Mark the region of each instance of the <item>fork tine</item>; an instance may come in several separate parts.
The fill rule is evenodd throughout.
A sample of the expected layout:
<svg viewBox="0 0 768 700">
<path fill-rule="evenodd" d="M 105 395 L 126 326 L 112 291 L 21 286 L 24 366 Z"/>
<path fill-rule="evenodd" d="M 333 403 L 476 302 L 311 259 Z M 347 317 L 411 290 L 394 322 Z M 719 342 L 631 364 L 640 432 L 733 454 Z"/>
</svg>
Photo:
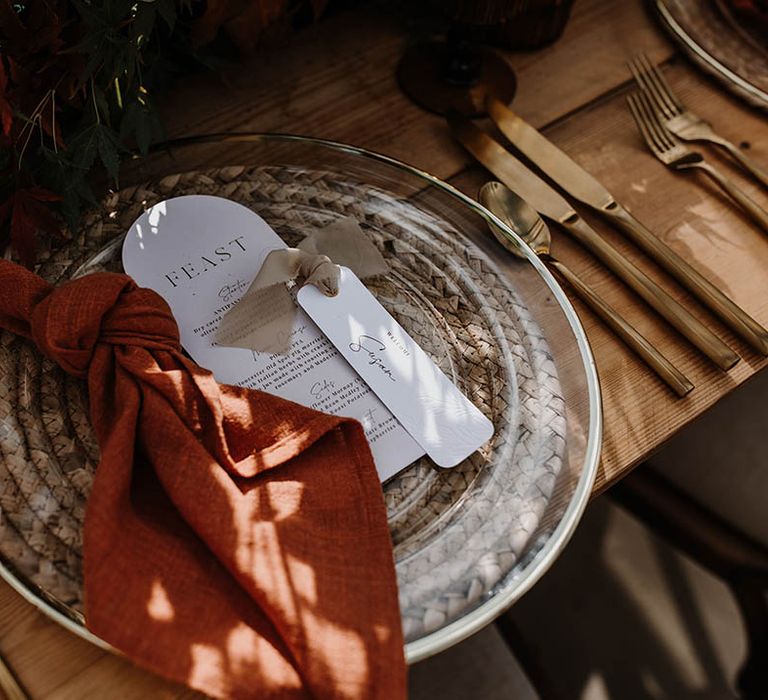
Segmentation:
<svg viewBox="0 0 768 700">
<path fill-rule="evenodd" d="M 657 128 L 647 108 L 647 100 L 642 99 L 643 94 L 642 91 L 638 91 L 633 94 L 633 100 L 636 112 L 656 145 L 657 148 L 661 153 L 667 149 L 667 144 L 661 132 Z"/>
<path fill-rule="evenodd" d="M 662 112 L 665 118 L 670 119 L 676 115 L 673 105 L 666 99 L 663 91 L 658 86 L 652 75 L 649 67 L 649 63 L 645 54 L 637 54 L 628 64 L 631 72 L 636 82 L 644 93 L 655 103 L 657 109 Z"/>
<path fill-rule="evenodd" d="M 639 103 L 635 94 L 629 94 L 627 97 L 627 102 L 637 127 L 650 150 L 657 156 L 663 150 L 650 130 L 646 121 L 640 111 Z"/>
<path fill-rule="evenodd" d="M 654 108 L 650 100 L 646 94 L 641 91 L 637 93 L 637 95 L 641 112 L 645 114 L 649 127 L 658 137 L 663 146 L 664 150 L 669 150 L 675 147 L 677 143 L 675 139 L 662 122 L 658 113 Z"/>
<path fill-rule="evenodd" d="M 684 111 L 684 107 L 678 99 L 658 66 L 651 63 L 646 54 L 641 53 L 641 59 L 645 65 L 649 75 L 656 85 L 658 90 L 664 97 L 667 104 L 673 112 L 672 117 L 680 114 Z"/>
</svg>

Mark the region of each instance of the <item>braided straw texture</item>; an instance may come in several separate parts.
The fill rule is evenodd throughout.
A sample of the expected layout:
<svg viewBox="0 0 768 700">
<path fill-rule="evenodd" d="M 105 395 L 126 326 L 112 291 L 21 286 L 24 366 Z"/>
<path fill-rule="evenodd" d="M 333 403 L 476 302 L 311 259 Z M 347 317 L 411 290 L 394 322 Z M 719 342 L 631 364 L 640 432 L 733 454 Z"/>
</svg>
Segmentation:
<svg viewBox="0 0 768 700">
<path fill-rule="evenodd" d="M 370 289 L 424 349 L 494 423 L 496 432 L 491 442 L 454 469 L 438 471 L 425 457 L 386 483 L 384 487 L 395 553 L 405 640 L 417 640 L 475 608 L 515 573 L 543 534 L 536 532 L 564 462 L 566 429 L 565 406 L 547 341 L 505 276 L 484 255 L 448 223 L 422 207 L 334 172 L 263 165 L 190 172 L 120 191 L 109 198 L 102 209 L 88 213 L 76 238 L 42 262 L 40 274 L 54 283 L 99 269 L 119 270 L 122 235 L 146 207 L 169 197 L 187 194 L 219 195 L 239 202 L 262 216 L 291 246 L 313 229 L 343 216 L 354 217 L 387 258 L 392 274 L 373 282 Z M 0 557 L 32 593 L 82 625 L 83 600 L 81 547 L 85 506 L 99 455 L 90 427 L 85 386 L 42 357 L 30 344 L 4 331 L 0 337 Z"/>
</svg>

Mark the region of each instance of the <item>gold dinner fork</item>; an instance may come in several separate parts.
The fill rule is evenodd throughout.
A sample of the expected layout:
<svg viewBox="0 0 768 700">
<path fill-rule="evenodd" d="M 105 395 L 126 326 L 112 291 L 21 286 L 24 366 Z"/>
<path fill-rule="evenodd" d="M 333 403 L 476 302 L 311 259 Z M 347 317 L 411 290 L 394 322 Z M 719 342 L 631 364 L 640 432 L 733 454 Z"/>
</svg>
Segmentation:
<svg viewBox="0 0 768 700">
<path fill-rule="evenodd" d="M 627 96 L 628 103 L 636 124 L 650 150 L 661 162 L 675 170 L 683 170 L 696 169 L 701 170 L 713 180 L 744 209 L 747 214 L 768 232 L 768 213 L 718 170 L 705 161 L 702 154 L 684 145 L 667 129 L 643 92 L 638 92 Z"/>
<path fill-rule="evenodd" d="M 768 188 L 768 173 L 738 148 L 735 144 L 716 133 L 708 122 L 686 108 L 672 90 L 658 67 L 652 64 L 645 54 L 641 53 L 634 57 L 628 64 L 636 83 L 654 104 L 666 127 L 679 138 L 685 141 L 703 141 L 719 146 L 724 149 L 761 183 Z"/>
</svg>

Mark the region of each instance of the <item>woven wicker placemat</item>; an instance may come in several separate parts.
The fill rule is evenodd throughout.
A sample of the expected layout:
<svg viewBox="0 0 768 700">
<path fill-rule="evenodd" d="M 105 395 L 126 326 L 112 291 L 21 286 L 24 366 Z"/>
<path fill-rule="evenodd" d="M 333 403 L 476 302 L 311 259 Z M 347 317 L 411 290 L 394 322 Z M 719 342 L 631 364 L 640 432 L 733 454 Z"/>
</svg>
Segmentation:
<svg viewBox="0 0 768 700">
<path fill-rule="evenodd" d="M 312 230 L 344 216 L 353 216 L 387 258 L 392 274 L 369 285 L 379 300 L 494 423 L 496 433 L 491 443 L 452 470 L 437 470 L 425 457 L 384 485 L 395 552 L 406 641 L 421 638 L 477 606 L 510 575 L 530 544 L 560 472 L 565 454 L 565 409 L 556 370 L 544 336 L 506 277 L 447 221 L 409 201 L 340 174 L 310 169 L 265 166 L 222 168 L 178 175 L 117 192 L 99 210 L 88 213 L 76 238 L 43 261 L 38 272 L 54 283 L 98 269 L 120 270 L 120 238 L 144 208 L 169 197 L 193 193 L 228 197 L 256 211 L 291 245 Z M 41 356 L 30 344 L 4 331 L 0 337 L 0 557 L 34 594 L 82 624 L 82 531 L 84 510 L 99 455 L 88 420 L 86 387 Z"/>
</svg>

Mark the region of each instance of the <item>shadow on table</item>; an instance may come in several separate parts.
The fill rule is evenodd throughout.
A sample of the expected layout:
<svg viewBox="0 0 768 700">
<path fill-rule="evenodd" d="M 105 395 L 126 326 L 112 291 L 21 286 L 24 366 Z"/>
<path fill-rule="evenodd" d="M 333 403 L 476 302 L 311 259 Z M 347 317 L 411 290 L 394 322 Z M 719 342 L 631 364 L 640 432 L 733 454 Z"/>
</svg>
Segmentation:
<svg viewBox="0 0 768 700">
<path fill-rule="evenodd" d="M 723 585 L 658 541 L 621 510 L 601 499 L 591 505 L 577 534 L 556 565 L 508 615 L 520 646 L 513 650 L 533 678 L 544 698 L 642 700 L 665 698 L 677 700 L 725 700 L 736 697 L 731 681 L 743 657 L 745 645 L 739 613 Z"/>
</svg>

